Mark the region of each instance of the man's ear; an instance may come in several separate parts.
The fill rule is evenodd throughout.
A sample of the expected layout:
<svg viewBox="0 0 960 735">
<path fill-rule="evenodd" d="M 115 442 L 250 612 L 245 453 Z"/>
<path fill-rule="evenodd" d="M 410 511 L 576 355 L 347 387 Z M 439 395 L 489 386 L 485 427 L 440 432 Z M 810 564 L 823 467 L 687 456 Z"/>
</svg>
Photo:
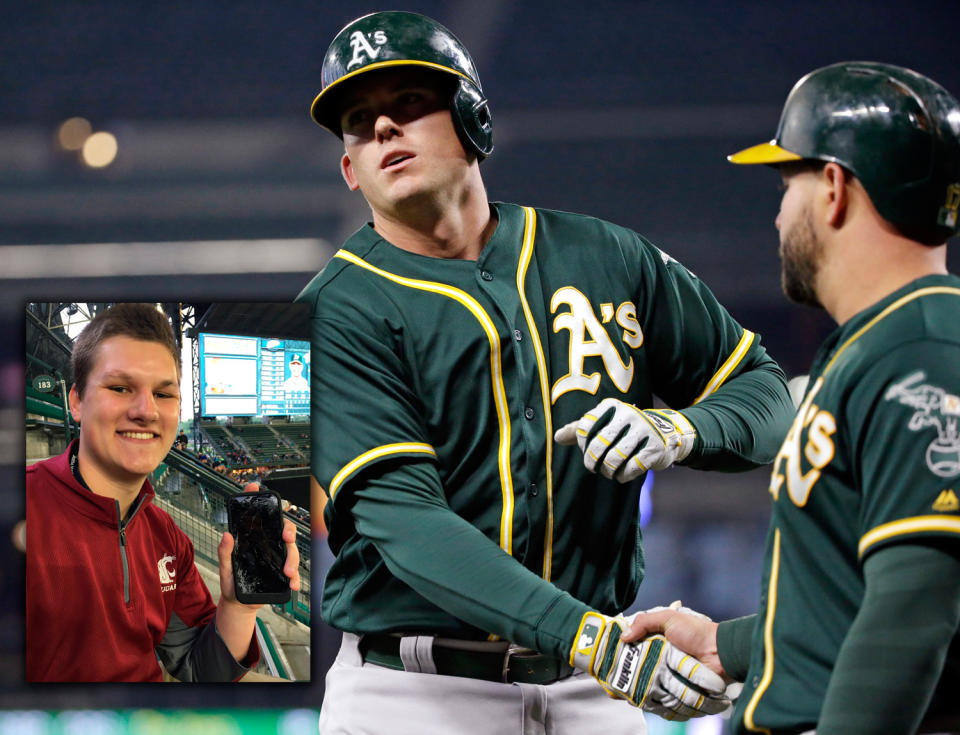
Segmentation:
<svg viewBox="0 0 960 735">
<path fill-rule="evenodd" d="M 68 399 L 71 415 L 76 422 L 80 422 L 80 399 L 75 382 L 71 387 L 68 395 Z"/>
<path fill-rule="evenodd" d="M 341 173 L 348 187 L 351 191 L 355 191 L 360 187 L 352 167 L 352 163 L 347 153 L 344 153 L 341 159 Z"/>
<path fill-rule="evenodd" d="M 825 165 L 822 174 L 827 187 L 826 196 L 826 207 L 825 212 L 827 224 L 835 228 L 841 227 L 844 223 L 850 201 L 848 188 L 851 183 L 850 177 L 845 169 L 837 163 L 830 162 Z"/>
</svg>

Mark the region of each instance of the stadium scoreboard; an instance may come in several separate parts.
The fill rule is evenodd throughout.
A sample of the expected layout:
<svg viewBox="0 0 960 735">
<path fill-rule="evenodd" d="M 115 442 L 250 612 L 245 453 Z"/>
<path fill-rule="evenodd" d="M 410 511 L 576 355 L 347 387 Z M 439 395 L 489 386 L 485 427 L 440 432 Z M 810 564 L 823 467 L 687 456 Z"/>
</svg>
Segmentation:
<svg viewBox="0 0 960 735">
<path fill-rule="evenodd" d="M 202 333 L 198 337 L 199 348 L 201 412 L 202 416 L 279 416 L 308 415 L 310 408 L 309 382 L 310 348 L 308 341 Z"/>
</svg>

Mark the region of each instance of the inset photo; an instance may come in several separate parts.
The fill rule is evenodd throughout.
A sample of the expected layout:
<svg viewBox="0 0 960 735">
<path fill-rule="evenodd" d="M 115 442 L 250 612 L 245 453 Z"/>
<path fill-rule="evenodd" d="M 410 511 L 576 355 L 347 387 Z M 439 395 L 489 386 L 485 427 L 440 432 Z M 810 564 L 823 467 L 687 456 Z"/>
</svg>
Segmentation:
<svg viewBox="0 0 960 735">
<path fill-rule="evenodd" d="M 309 314 L 304 305 L 281 303 L 30 302 L 26 306 L 26 681 L 31 682 L 301 682 L 310 680 L 311 581 L 310 467 Z"/>
</svg>

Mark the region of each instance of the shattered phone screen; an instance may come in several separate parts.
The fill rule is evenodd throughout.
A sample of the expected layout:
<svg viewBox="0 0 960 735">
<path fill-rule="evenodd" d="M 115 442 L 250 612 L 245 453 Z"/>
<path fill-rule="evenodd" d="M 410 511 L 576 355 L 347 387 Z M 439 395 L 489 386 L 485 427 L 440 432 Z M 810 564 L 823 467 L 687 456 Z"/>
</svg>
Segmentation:
<svg viewBox="0 0 960 735">
<path fill-rule="evenodd" d="M 235 540 L 233 555 L 233 573 L 236 596 L 241 603 L 283 602 L 289 599 L 289 579 L 282 573 L 286 555 L 286 548 L 282 538 L 282 513 L 279 498 L 274 492 L 260 492 L 245 492 L 230 498 L 228 507 L 230 530 Z"/>
</svg>

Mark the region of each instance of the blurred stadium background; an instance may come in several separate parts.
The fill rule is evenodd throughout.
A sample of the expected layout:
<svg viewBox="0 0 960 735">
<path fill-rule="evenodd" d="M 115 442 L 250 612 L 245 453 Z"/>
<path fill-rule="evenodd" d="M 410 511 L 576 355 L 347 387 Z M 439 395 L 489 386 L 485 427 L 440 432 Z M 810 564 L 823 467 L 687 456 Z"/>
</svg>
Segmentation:
<svg viewBox="0 0 960 735">
<path fill-rule="evenodd" d="M 338 141 L 314 125 L 306 112 L 317 91 L 325 46 L 344 23 L 364 12 L 395 7 L 362 2 L 142 2 L 53 0 L 7 6 L 0 27 L 0 342 L 0 477 L 8 495 L 0 514 L 5 539 L 23 512 L 25 354 L 25 303 L 101 303 L 144 298 L 166 304 L 290 301 L 367 214 L 363 201 L 346 190 L 337 172 Z M 448 25 L 470 47 L 493 110 L 497 151 L 482 168 L 491 198 L 593 214 L 639 230 L 702 277 L 741 323 L 758 333 L 791 377 L 803 372 L 832 323 L 817 312 L 788 305 L 780 295 L 774 219 L 779 199 L 776 174 L 731 167 L 724 155 L 772 136 L 788 88 L 806 71 L 845 58 L 875 59 L 914 67 L 960 95 L 955 2 L 859 0 L 825 3 L 572 2 L 436 1 L 403 4 Z M 23 685 L 23 561 L 5 541 L 0 566 L 0 707 L 0 733 L 85 732 L 312 732 L 334 643 L 314 620 L 311 683 L 289 687 L 27 686 Z M 716 476 L 677 469 L 657 476 L 650 492 L 651 519 L 646 527 L 648 576 L 636 603 L 639 608 L 677 598 L 718 618 L 751 612 L 757 604 L 760 555 L 767 517 L 766 472 Z M 650 732 L 720 732 L 723 724 L 667 725 L 655 721 Z M 314 589 L 319 593 L 326 545 L 316 529 Z"/>
</svg>

